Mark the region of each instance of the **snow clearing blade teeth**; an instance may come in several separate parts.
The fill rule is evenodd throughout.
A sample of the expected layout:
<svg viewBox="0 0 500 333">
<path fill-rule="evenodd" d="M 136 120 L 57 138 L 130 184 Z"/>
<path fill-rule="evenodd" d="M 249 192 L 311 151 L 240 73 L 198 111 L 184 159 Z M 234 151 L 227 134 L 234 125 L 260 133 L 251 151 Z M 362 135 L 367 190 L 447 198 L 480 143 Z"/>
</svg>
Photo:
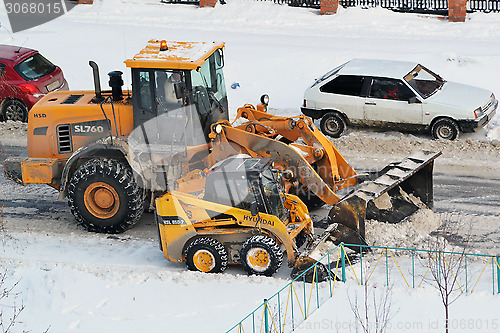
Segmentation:
<svg viewBox="0 0 500 333">
<path fill-rule="evenodd" d="M 343 238 L 337 238 L 336 243 L 341 242 L 353 244 L 365 244 L 365 219 L 372 219 L 384 222 L 397 223 L 421 208 L 433 208 L 433 171 L 434 161 L 441 153 L 421 150 L 405 158 L 399 162 L 391 163 L 379 172 L 372 174 L 371 179 L 360 184 L 355 191 L 346 197 L 333 207 L 329 214 L 329 222 L 341 224 L 356 233 L 350 233 L 345 230 L 341 232 Z M 357 236 L 360 241 L 355 241 Z"/>
</svg>

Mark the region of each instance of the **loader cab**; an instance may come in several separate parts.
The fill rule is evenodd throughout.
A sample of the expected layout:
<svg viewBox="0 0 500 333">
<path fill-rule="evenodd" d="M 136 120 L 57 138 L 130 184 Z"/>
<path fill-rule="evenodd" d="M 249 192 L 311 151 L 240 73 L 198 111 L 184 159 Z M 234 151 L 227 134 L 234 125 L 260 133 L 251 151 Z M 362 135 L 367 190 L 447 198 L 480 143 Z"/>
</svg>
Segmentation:
<svg viewBox="0 0 500 333">
<path fill-rule="evenodd" d="M 185 117 L 186 121 L 195 123 L 191 127 L 201 132 L 207 142 L 211 124 L 221 119 L 229 120 L 227 95 L 223 73 L 224 62 L 223 51 L 223 43 L 204 43 L 170 42 L 152 40 L 140 53 L 125 62 L 132 72 L 132 77 L 134 117 L 134 127 L 136 128 L 155 119 L 167 119 L 166 122 L 172 124 L 172 119 L 177 119 Z M 189 138 L 197 137 L 196 132 L 185 136 Z M 162 128 L 158 128 L 158 132 L 162 132 Z M 181 120 L 178 126 L 183 126 Z M 200 142 L 192 142 L 196 144 Z"/>
<path fill-rule="evenodd" d="M 251 211 L 256 207 L 258 212 L 277 216 L 281 221 L 285 221 L 289 218 L 288 211 L 284 205 L 283 191 L 280 184 L 277 179 L 276 175 L 272 172 L 272 160 L 269 158 L 243 158 L 239 156 L 235 156 L 225 160 L 219 165 L 214 167 L 213 171 L 207 176 L 205 188 L 204 200 L 218 203 Z"/>
</svg>

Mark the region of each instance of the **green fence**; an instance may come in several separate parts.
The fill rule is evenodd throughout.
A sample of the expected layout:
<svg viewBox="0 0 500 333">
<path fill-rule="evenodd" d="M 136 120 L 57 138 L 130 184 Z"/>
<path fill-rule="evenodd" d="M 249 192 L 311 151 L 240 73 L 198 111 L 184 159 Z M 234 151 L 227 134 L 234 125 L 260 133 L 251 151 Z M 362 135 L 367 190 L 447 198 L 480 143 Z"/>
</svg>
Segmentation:
<svg viewBox="0 0 500 333">
<path fill-rule="evenodd" d="M 318 262 L 293 280 L 261 304 L 253 311 L 230 329 L 226 333 L 262 333 L 277 333 L 292 332 L 317 309 L 333 296 L 336 285 L 341 282 L 355 283 L 359 285 L 372 284 L 400 285 L 412 288 L 418 288 L 425 284 L 436 285 L 446 279 L 451 282 L 455 293 L 471 293 L 478 289 L 491 288 L 493 294 L 500 293 L 500 256 L 495 256 L 460 252 L 427 250 L 391 247 L 367 246 L 341 243 L 322 257 Z M 320 282 L 319 275 L 326 276 L 326 281 Z M 491 275 L 485 272 L 491 269 Z"/>
</svg>

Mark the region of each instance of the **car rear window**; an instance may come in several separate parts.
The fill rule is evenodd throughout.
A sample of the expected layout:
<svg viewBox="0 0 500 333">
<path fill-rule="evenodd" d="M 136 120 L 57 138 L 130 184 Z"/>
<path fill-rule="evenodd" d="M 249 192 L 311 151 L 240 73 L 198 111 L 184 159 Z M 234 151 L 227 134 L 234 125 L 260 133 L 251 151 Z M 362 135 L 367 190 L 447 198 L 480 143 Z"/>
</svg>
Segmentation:
<svg viewBox="0 0 500 333">
<path fill-rule="evenodd" d="M 28 58 L 17 64 L 14 68 L 18 74 L 26 80 L 34 80 L 49 74 L 55 70 L 56 66 L 40 54 L 36 54 Z"/>
<path fill-rule="evenodd" d="M 312 84 L 310 88 L 311 88 L 324 81 L 328 79 L 338 73 L 346 64 L 347 63 L 345 63 L 341 65 L 328 72 L 318 79 Z"/>
<path fill-rule="evenodd" d="M 320 91 L 322 92 L 354 96 L 360 96 L 364 81 L 364 77 L 362 76 L 341 75 L 320 87 Z"/>
</svg>

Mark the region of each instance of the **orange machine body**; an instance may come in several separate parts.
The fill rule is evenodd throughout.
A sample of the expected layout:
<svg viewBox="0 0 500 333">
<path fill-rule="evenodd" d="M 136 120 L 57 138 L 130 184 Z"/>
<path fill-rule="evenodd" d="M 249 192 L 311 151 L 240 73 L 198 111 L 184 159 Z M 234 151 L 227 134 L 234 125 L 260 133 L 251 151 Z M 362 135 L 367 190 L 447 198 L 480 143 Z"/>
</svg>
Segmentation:
<svg viewBox="0 0 500 333">
<path fill-rule="evenodd" d="M 29 157 L 34 158 L 67 159 L 79 148 L 106 136 L 128 136 L 133 129 L 133 111 L 132 102 L 126 98 L 118 102 L 114 101 L 112 106 L 110 102 L 102 103 L 102 110 L 100 104 L 90 102 L 96 96 L 94 91 L 55 92 L 45 97 L 37 103 L 36 107 L 29 115 L 27 144 Z M 63 145 L 59 142 L 67 137 L 68 142 Z M 66 136 L 62 131 L 69 131 Z"/>
</svg>

